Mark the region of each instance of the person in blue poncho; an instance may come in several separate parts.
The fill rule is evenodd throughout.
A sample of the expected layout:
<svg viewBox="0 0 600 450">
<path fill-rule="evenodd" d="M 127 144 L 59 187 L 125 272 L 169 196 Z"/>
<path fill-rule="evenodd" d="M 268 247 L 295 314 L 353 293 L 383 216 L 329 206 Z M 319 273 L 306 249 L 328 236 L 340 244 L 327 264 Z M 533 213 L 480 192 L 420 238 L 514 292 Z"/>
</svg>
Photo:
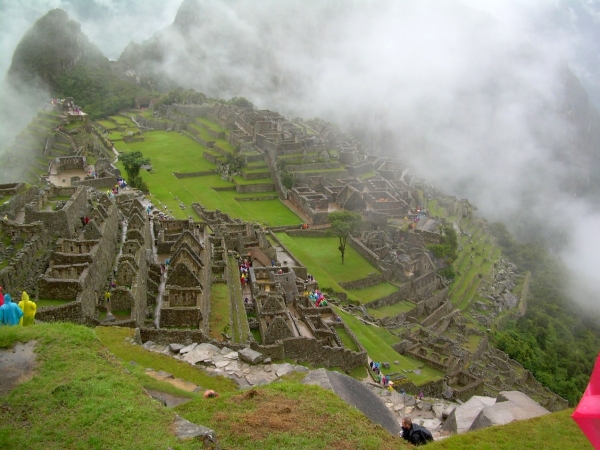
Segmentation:
<svg viewBox="0 0 600 450">
<path fill-rule="evenodd" d="M 23 311 L 17 306 L 17 304 L 13 303 L 10 295 L 5 293 L 4 298 L 4 304 L 0 308 L 0 326 L 11 326 L 18 325 L 20 320 L 23 315 Z"/>
</svg>

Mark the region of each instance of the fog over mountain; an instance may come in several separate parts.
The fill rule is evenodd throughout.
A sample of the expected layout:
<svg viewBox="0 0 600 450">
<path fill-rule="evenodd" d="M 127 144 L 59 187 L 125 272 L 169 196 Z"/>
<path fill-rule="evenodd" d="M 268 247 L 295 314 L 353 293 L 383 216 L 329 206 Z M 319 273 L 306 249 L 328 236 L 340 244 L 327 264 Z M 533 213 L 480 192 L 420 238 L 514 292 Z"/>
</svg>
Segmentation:
<svg viewBox="0 0 600 450">
<path fill-rule="evenodd" d="M 600 217 L 597 207 L 600 171 L 600 120 L 592 102 L 600 100 L 598 43 L 600 34 L 600 7 L 597 1 L 399 1 L 387 0 L 375 1 L 187 0 L 181 1 L 139 0 L 31 0 L 16 2 L 0 0 L 0 70 L 6 74 L 15 45 L 33 22 L 50 8 L 63 7 L 104 54 L 141 73 L 157 74 L 216 97 L 244 96 L 260 107 L 306 117 L 319 116 L 339 123 L 375 153 L 398 156 L 407 161 L 415 173 L 449 193 L 469 198 L 488 219 L 504 221 L 522 238 L 561 231 L 567 235 L 566 244 L 558 246 L 570 268 L 580 273 L 569 292 L 587 305 L 596 305 L 600 293 L 598 248 Z"/>
</svg>

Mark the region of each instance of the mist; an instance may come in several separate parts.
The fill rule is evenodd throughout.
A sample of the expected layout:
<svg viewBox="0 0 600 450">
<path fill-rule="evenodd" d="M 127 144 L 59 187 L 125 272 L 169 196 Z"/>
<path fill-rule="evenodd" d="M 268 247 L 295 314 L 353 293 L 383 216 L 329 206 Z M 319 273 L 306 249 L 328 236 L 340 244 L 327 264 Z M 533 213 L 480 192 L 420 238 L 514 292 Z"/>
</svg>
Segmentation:
<svg viewBox="0 0 600 450">
<path fill-rule="evenodd" d="M 50 8 L 61 7 L 82 24 L 82 30 L 110 59 L 115 59 L 130 41 L 141 43 L 160 31 L 152 40 L 162 47 L 165 57 L 149 68 L 181 84 L 220 98 L 244 96 L 261 108 L 276 110 L 291 116 L 322 117 L 357 135 L 371 153 L 399 157 L 409 164 L 411 172 L 450 194 L 469 199 L 486 219 L 502 221 L 512 228 L 517 221 L 533 228 L 528 234 L 566 232 L 566 242 L 557 249 L 573 273 L 567 292 L 582 304 L 600 311 L 598 274 L 600 256 L 593 251 L 600 218 L 596 205 L 571 185 L 573 180 L 589 178 L 596 152 L 569 159 L 580 143 L 566 103 L 565 70 L 574 71 L 595 100 L 595 60 L 587 64 L 590 55 L 598 55 L 585 31 L 600 30 L 598 2 L 496 1 L 322 1 L 318 2 L 262 0 L 198 1 L 185 0 L 197 11 L 198 27 L 171 26 L 180 1 L 101 1 L 31 0 L 17 3 L 0 2 L 0 68 L 5 74 L 13 48 L 30 25 Z"/>
</svg>

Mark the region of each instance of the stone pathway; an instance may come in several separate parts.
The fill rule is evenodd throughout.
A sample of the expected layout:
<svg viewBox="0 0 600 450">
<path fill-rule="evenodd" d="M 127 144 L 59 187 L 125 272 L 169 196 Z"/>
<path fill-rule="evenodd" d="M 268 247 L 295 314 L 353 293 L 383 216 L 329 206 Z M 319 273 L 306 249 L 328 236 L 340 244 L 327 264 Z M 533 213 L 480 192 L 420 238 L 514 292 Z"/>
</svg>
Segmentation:
<svg viewBox="0 0 600 450">
<path fill-rule="evenodd" d="M 308 373 L 309 369 L 304 366 L 287 363 L 278 364 L 272 363 L 270 358 L 265 358 L 259 353 L 246 348 L 238 352 L 225 347 L 221 349 L 208 343 L 184 345 L 180 344 L 159 345 L 149 341 L 142 345 L 146 349 L 168 355 L 191 364 L 206 371 L 207 373 L 224 376 L 235 381 L 241 389 L 264 385 L 272 382 L 285 375 L 295 372 Z M 408 394 L 403 395 L 395 391 L 390 391 L 373 382 L 361 381 L 372 393 L 379 397 L 400 425 L 403 417 L 409 416 L 416 423 L 425 427 L 431 431 L 435 439 L 440 439 L 450 434 L 441 430 L 443 421 L 452 411 L 456 407 L 455 403 L 439 399 L 427 399 L 419 400 Z M 163 371 L 156 372 L 151 369 L 146 369 L 146 373 L 156 379 L 167 382 L 181 389 L 191 392 L 202 392 L 206 389 L 175 377 Z M 256 359 L 250 360 L 246 353 L 253 355 Z"/>
<path fill-rule="evenodd" d="M 222 376 L 232 379 L 242 388 L 246 388 L 254 386 L 267 384 L 285 375 L 295 372 L 305 373 L 309 371 L 306 367 L 289 363 L 277 364 L 271 363 L 271 358 L 261 358 L 253 363 L 243 360 L 240 352 L 234 351 L 226 347 L 222 349 L 207 343 L 199 344 L 195 343 L 187 346 L 180 344 L 171 344 L 167 346 L 159 345 L 149 341 L 142 346 L 150 350 L 168 355 L 184 361 L 203 369 L 208 373 Z M 164 377 L 163 381 L 168 381 L 168 377 Z"/>
</svg>

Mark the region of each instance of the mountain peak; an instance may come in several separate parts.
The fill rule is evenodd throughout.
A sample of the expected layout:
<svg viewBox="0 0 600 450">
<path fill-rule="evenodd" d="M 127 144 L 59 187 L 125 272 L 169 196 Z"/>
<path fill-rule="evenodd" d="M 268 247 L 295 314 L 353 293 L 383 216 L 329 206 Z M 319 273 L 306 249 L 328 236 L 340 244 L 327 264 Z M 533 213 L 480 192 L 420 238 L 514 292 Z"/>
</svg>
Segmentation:
<svg viewBox="0 0 600 450">
<path fill-rule="evenodd" d="M 108 61 L 81 31 L 80 23 L 70 19 L 67 13 L 61 9 L 53 9 L 39 19 L 35 23 L 25 34 L 19 43 L 13 55 L 12 63 L 8 72 L 8 79 L 15 85 L 35 83 L 47 87 L 52 88 L 60 76 L 72 69 L 84 58 L 99 62 Z"/>
<path fill-rule="evenodd" d="M 173 26 L 182 32 L 187 32 L 201 21 L 202 17 L 201 12 L 201 6 L 199 0 L 184 0 L 178 10 L 174 21 Z"/>
</svg>

